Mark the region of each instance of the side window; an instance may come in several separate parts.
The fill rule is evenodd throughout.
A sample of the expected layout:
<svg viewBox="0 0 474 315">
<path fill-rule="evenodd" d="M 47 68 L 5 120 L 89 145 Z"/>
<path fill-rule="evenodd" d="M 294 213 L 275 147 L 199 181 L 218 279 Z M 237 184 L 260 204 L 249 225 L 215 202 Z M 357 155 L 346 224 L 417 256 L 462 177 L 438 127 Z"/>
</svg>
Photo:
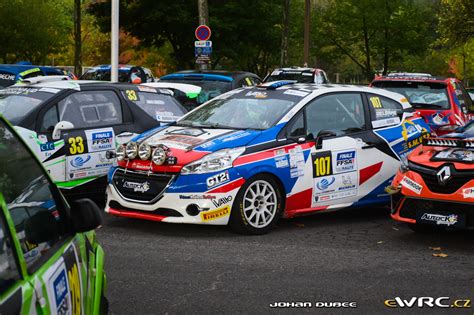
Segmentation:
<svg viewBox="0 0 474 315">
<path fill-rule="evenodd" d="M 58 105 L 60 121 L 68 121 L 72 123 L 75 128 L 89 128 L 114 125 L 122 123 L 122 113 L 120 100 L 114 91 L 85 91 L 72 94 L 60 101 Z"/>
<path fill-rule="evenodd" d="M 464 104 L 469 113 L 470 112 L 474 112 L 474 107 L 473 102 L 469 94 L 468 93 L 461 84 L 457 83 L 456 84 L 456 94 L 460 100 L 461 105 Z"/>
<path fill-rule="evenodd" d="M 371 119 L 373 128 L 377 128 L 384 127 L 390 125 L 394 125 L 400 123 L 403 116 L 403 106 L 399 103 L 395 101 L 385 97 L 373 94 L 367 94 L 371 115 Z"/>
<path fill-rule="evenodd" d="M 306 107 L 306 122 L 308 133 L 312 133 L 315 138 L 321 130 L 335 131 L 337 135 L 342 135 L 363 130 L 365 129 L 365 124 L 364 107 L 361 94 L 357 93 L 334 93 L 317 98 Z"/>
<path fill-rule="evenodd" d="M 295 137 L 304 136 L 306 135 L 304 123 L 304 118 L 303 111 L 302 111 L 296 115 L 298 116 L 294 118 L 289 124 L 287 131 L 287 137 Z"/>
<path fill-rule="evenodd" d="M 54 106 L 49 109 L 48 109 L 43 118 L 40 130 L 43 131 L 53 131 L 55 125 L 59 122 L 58 117 L 58 113 L 57 106 Z"/>
<path fill-rule="evenodd" d="M 56 206 L 56 202 L 53 196 L 51 188 L 53 184 L 49 181 L 40 165 L 25 147 L 1 120 L 0 123 L 0 161 L 0 190 L 3 194 L 9 212 L 12 219 L 16 235 L 20 243 L 26 264 L 29 268 L 40 258 L 46 255 L 50 256 L 50 249 L 62 239 L 62 232 L 64 228 L 63 220 Z"/>
<path fill-rule="evenodd" d="M 0 219 L 0 293 L 2 293 L 9 289 L 14 283 L 20 279 L 19 271 L 17 265 L 15 261 L 15 257 L 12 240 L 9 234 L 7 226 L 2 216 Z"/>
</svg>

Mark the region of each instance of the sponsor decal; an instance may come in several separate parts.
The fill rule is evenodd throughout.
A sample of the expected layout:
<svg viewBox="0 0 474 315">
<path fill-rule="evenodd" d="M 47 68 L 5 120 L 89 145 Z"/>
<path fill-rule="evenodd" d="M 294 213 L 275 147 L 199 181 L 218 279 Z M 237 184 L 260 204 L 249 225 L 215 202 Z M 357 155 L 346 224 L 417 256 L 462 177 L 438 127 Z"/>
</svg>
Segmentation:
<svg viewBox="0 0 474 315">
<path fill-rule="evenodd" d="M 11 74 L 0 74 L 0 80 L 7 80 L 14 81 L 15 79 L 15 75 Z"/>
<path fill-rule="evenodd" d="M 468 188 L 464 188 L 463 191 L 463 197 L 466 198 L 474 198 L 474 187 L 470 187 Z"/>
<path fill-rule="evenodd" d="M 216 199 L 217 197 L 213 195 L 202 195 L 195 194 L 191 195 L 179 195 L 179 199 L 211 199 Z"/>
<path fill-rule="evenodd" d="M 267 94 L 266 92 L 256 91 L 252 91 L 248 92 L 245 96 L 249 96 L 254 97 L 260 99 L 267 98 Z"/>
<path fill-rule="evenodd" d="M 329 178 L 323 178 L 317 182 L 316 186 L 318 190 L 324 191 L 328 189 L 335 181 L 335 177 L 333 176 L 328 179 Z"/>
<path fill-rule="evenodd" d="M 220 198 L 217 200 L 212 200 L 213 203 L 215 207 L 220 207 L 231 202 L 233 200 L 232 196 L 228 196 L 226 197 Z"/>
<path fill-rule="evenodd" d="M 171 135 L 167 136 L 164 136 L 160 141 L 168 145 L 169 142 L 170 146 L 174 144 L 181 147 L 186 148 L 190 146 L 196 146 L 204 142 L 206 140 L 204 139 L 197 138 L 193 136 L 179 135 Z"/>
<path fill-rule="evenodd" d="M 57 276 L 53 281 L 53 287 L 55 300 L 56 304 L 57 314 L 69 314 L 70 310 L 69 308 L 68 293 L 68 285 L 66 277 L 66 272 L 63 268 Z"/>
<path fill-rule="evenodd" d="M 223 142 L 233 141 L 244 137 L 252 134 L 250 132 L 241 130 L 242 131 L 239 131 L 223 138 L 222 141 Z"/>
<path fill-rule="evenodd" d="M 338 191 L 354 189 L 356 188 L 356 186 L 353 182 L 351 177 L 348 173 L 348 175 L 344 175 L 340 176 L 343 178 L 341 179 L 342 185 L 336 189 L 338 190 Z"/>
<path fill-rule="evenodd" d="M 55 146 L 54 142 L 46 142 L 48 143 L 40 144 L 40 151 L 43 152 L 47 151 L 51 151 L 55 149 Z"/>
<path fill-rule="evenodd" d="M 379 128 L 388 126 L 397 125 L 400 123 L 400 119 L 397 115 L 397 117 L 395 117 L 383 119 L 372 121 L 372 124 L 373 128 Z"/>
<path fill-rule="evenodd" d="M 286 156 L 284 155 L 282 156 L 276 156 L 275 159 L 275 163 L 277 168 L 282 168 L 289 167 L 289 162 Z"/>
<path fill-rule="evenodd" d="M 474 162 L 474 151 L 473 151 L 466 149 L 446 149 L 448 150 L 441 151 L 437 153 L 434 157 L 434 159 L 445 160 L 457 161 L 470 162 Z"/>
<path fill-rule="evenodd" d="M 337 153 L 336 158 L 335 172 L 338 173 L 353 171 L 356 169 L 356 152 L 354 151 L 345 151 L 347 152 L 343 152 Z"/>
<path fill-rule="evenodd" d="M 197 137 L 205 133 L 202 129 L 190 128 L 182 128 L 180 129 L 176 129 L 169 132 L 167 133 L 170 134 L 183 135 L 188 136 Z"/>
<path fill-rule="evenodd" d="M 230 206 L 226 206 L 221 208 L 210 211 L 202 212 L 200 214 L 202 221 L 206 222 L 209 221 L 221 218 L 230 214 Z"/>
<path fill-rule="evenodd" d="M 74 157 L 70 162 L 71 166 L 75 167 L 76 168 L 80 168 L 84 166 L 84 164 L 88 162 L 91 158 L 91 157 L 92 156 L 88 155 L 84 158 L 81 156 Z"/>
<path fill-rule="evenodd" d="M 39 88 L 39 92 L 43 92 L 55 94 L 61 91 L 60 89 L 52 88 L 44 87 L 40 89 Z"/>
<path fill-rule="evenodd" d="M 416 194 L 420 194 L 422 190 L 422 186 L 416 182 L 406 176 L 405 175 L 401 182 L 402 186 L 403 186 L 412 191 L 416 193 Z"/>
<path fill-rule="evenodd" d="M 289 149 L 289 156 L 290 174 L 291 178 L 293 178 L 300 177 L 304 175 L 304 167 L 305 163 L 303 150 L 302 150 L 301 146 L 297 146 L 293 149 Z"/>
<path fill-rule="evenodd" d="M 429 221 L 434 222 L 438 225 L 443 225 L 450 226 L 456 224 L 458 221 L 458 215 L 454 214 L 448 215 L 432 214 L 428 213 L 424 213 L 421 217 L 421 220 Z"/>
<path fill-rule="evenodd" d="M 444 115 L 444 114 L 440 112 L 435 112 L 437 113 L 432 114 L 430 118 L 430 120 L 433 124 L 438 125 L 444 125 L 449 123 L 449 119 L 450 113 L 448 115 Z"/>
<path fill-rule="evenodd" d="M 127 189 L 133 189 L 134 192 L 139 192 L 144 193 L 150 190 L 150 185 L 148 181 L 147 181 L 143 183 L 139 183 L 135 182 L 126 181 L 123 183 L 123 187 Z"/>
<path fill-rule="evenodd" d="M 285 149 L 277 149 L 279 150 L 275 150 L 274 153 L 275 156 L 279 156 L 284 155 L 286 154 Z"/>
<path fill-rule="evenodd" d="M 375 110 L 377 120 L 387 118 L 391 118 L 398 117 L 398 114 L 396 109 L 389 109 L 379 108 Z"/>
<path fill-rule="evenodd" d="M 219 185 L 229 181 L 230 180 L 228 171 L 227 171 L 220 173 L 208 178 L 207 179 L 206 181 L 208 189 Z"/>
<path fill-rule="evenodd" d="M 27 95 L 29 94 L 38 92 L 40 90 L 37 88 L 30 88 L 17 87 L 13 88 L 9 88 L 1 90 L 0 89 L 0 94 L 17 95 L 24 94 L 22 95 Z"/>
<path fill-rule="evenodd" d="M 290 90 L 286 90 L 283 94 L 291 95 L 301 97 L 306 97 L 309 93 L 304 92 L 292 89 L 288 89 Z M 310 75 L 312 75 L 311 73 Z"/>
<path fill-rule="evenodd" d="M 113 131 L 104 131 L 102 132 L 92 132 L 91 137 L 91 147 L 90 151 L 102 151 L 104 150 L 113 149 Z"/>
<path fill-rule="evenodd" d="M 329 201 L 337 199 L 339 199 L 354 196 L 357 194 L 357 189 L 353 189 L 351 190 L 336 192 L 328 194 L 321 195 L 317 195 L 313 198 L 315 203 Z"/>
<path fill-rule="evenodd" d="M 152 87 L 137 85 L 138 90 L 144 92 L 156 93 L 156 89 L 152 88 Z"/>
</svg>

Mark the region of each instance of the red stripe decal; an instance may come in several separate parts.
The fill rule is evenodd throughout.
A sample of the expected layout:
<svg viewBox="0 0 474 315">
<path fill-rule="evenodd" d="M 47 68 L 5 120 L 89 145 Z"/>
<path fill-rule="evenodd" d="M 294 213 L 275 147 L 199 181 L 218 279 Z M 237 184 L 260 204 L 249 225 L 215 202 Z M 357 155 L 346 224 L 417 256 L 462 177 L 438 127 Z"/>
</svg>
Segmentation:
<svg viewBox="0 0 474 315">
<path fill-rule="evenodd" d="M 116 209 L 110 208 L 109 208 L 108 212 L 113 215 L 123 217 L 142 219 L 156 221 L 161 221 L 166 218 L 165 216 L 155 215 L 151 214 L 141 213 L 130 211 L 121 211 Z"/>
<path fill-rule="evenodd" d="M 372 165 L 360 170 L 359 186 L 360 185 L 361 185 L 372 177 L 380 171 L 382 166 L 383 162 L 379 162 L 379 163 Z"/>
<path fill-rule="evenodd" d="M 286 154 L 291 149 L 297 146 L 301 146 L 302 150 L 305 150 L 315 145 L 312 141 L 307 143 L 299 144 L 292 144 L 285 146 L 273 148 L 260 152 L 258 152 L 242 156 L 236 159 L 232 165 L 237 166 L 244 164 L 255 162 L 266 159 L 275 157 L 275 151 L 284 150 Z"/>
<path fill-rule="evenodd" d="M 206 192 L 207 193 L 225 193 L 233 190 L 242 186 L 245 182 L 246 181 L 242 178 L 241 178 L 222 186 Z"/>
<path fill-rule="evenodd" d="M 298 209 L 310 208 L 311 206 L 312 194 L 312 189 L 309 189 L 296 193 L 291 196 L 287 198 L 286 203 L 285 212 L 289 212 Z"/>
</svg>

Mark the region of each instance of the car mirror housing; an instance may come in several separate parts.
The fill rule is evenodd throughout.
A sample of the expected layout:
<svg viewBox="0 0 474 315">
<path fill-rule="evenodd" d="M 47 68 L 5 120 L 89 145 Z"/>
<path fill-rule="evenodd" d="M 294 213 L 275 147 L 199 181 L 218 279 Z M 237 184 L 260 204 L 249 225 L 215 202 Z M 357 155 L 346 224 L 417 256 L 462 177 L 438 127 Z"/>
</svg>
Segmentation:
<svg viewBox="0 0 474 315">
<path fill-rule="evenodd" d="M 98 227 L 102 224 L 102 217 L 99 208 L 96 203 L 89 199 L 85 198 L 83 199 L 79 199 L 74 201 L 71 206 L 72 224 L 74 232 L 78 233 L 85 232 L 96 229 Z"/>
<path fill-rule="evenodd" d="M 322 147 L 322 143 L 324 138 L 337 136 L 336 135 L 336 133 L 332 131 L 328 130 L 320 130 L 316 138 L 316 142 L 315 145 L 316 149 L 321 149 Z"/>
<path fill-rule="evenodd" d="M 74 128 L 74 126 L 71 122 L 67 121 L 59 121 L 55 126 L 53 131 L 52 138 L 54 140 L 58 140 L 61 138 L 61 134 L 63 130 L 69 130 Z"/>
</svg>

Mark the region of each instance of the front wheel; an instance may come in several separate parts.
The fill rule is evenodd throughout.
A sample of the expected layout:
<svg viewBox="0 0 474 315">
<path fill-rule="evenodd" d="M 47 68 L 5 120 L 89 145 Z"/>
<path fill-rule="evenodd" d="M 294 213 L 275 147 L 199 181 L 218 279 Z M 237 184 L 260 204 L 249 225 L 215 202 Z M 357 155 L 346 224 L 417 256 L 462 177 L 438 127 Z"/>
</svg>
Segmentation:
<svg viewBox="0 0 474 315">
<path fill-rule="evenodd" d="M 275 224 L 281 215 L 282 203 L 281 191 L 275 180 L 271 177 L 267 175 L 257 175 L 245 183 L 240 190 L 233 205 L 231 215 L 229 222 L 230 227 L 235 231 L 242 234 L 253 234 L 255 235 L 267 233 Z"/>
</svg>

